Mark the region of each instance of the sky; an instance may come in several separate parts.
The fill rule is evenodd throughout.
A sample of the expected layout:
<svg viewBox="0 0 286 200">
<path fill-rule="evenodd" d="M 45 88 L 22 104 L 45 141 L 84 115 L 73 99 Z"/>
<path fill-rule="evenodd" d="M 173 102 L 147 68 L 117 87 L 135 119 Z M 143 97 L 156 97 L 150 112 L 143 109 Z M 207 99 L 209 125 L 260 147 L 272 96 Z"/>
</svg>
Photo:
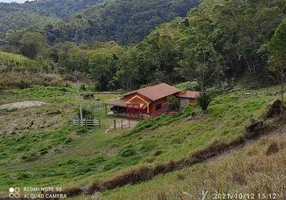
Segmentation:
<svg viewBox="0 0 286 200">
<path fill-rule="evenodd" d="M 15 2 L 19 3 L 23 3 L 28 0 L 0 0 L 0 2 L 8 3 Z"/>
</svg>

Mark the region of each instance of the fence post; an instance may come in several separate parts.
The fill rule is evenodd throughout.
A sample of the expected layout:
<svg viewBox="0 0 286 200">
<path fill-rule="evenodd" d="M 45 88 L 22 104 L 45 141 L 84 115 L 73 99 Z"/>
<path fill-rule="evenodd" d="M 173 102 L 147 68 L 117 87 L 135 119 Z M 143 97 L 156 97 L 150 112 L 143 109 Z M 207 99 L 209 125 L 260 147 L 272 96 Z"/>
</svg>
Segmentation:
<svg viewBox="0 0 286 200">
<path fill-rule="evenodd" d="M 107 106 L 108 105 L 104 104 L 105 108 L 105 113 L 107 116 Z"/>
<path fill-rule="evenodd" d="M 123 120 L 121 120 L 121 129 L 123 129 Z"/>
<path fill-rule="evenodd" d="M 116 119 L 114 119 L 114 128 L 116 131 Z"/>
<path fill-rule="evenodd" d="M 99 124 L 99 128 L 101 128 L 101 123 L 100 119 L 98 120 Z"/>
</svg>

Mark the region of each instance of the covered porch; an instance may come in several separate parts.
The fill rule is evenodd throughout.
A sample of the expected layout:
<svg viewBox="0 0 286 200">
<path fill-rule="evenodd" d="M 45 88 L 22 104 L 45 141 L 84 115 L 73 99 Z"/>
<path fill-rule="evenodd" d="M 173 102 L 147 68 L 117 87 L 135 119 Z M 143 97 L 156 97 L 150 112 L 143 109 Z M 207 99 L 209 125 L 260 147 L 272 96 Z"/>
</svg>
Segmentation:
<svg viewBox="0 0 286 200">
<path fill-rule="evenodd" d="M 107 116 L 125 118 L 139 119 L 143 119 L 147 118 L 147 111 L 149 107 L 147 107 L 147 105 L 134 104 L 130 103 L 130 99 L 120 98 L 119 99 L 115 99 L 104 103 L 105 108 L 105 112 Z"/>
</svg>

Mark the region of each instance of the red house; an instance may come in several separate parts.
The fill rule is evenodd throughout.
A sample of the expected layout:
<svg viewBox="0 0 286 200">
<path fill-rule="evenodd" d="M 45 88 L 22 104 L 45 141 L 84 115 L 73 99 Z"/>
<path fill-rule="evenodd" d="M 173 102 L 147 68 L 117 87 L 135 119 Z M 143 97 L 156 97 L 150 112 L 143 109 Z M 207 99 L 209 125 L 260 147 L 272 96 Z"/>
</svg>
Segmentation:
<svg viewBox="0 0 286 200">
<path fill-rule="evenodd" d="M 116 114 L 129 116 L 141 114 L 146 114 L 150 116 L 155 116 L 160 114 L 165 111 L 165 106 L 167 103 L 167 98 L 171 96 L 176 96 L 180 99 L 181 105 L 183 102 L 186 106 L 186 100 L 190 103 L 195 102 L 196 97 L 200 92 L 190 91 L 182 92 L 176 88 L 165 83 L 161 83 L 156 85 L 137 90 L 124 94 L 121 98 L 115 99 L 105 103 L 105 105 L 112 105 L 111 111 Z"/>
</svg>

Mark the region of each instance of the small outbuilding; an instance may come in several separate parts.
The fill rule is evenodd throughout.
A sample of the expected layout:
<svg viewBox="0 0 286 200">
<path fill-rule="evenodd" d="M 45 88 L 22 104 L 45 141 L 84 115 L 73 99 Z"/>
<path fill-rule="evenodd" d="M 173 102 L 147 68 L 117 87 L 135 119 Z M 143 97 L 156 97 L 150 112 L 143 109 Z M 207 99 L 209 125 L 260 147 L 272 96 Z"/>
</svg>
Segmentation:
<svg viewBox="0 0 286 200">
<path fill-rule="evenodd" d="M 175 96 L 178 97 L 180 101 L 180 105 L 181 107 L 185 107 L 188 104 L 194 104 L 196 101 L 198 95 L 199 97 L 200 92 L 198 91 L 183 91 L 179 93 Z"/>
</svg>

